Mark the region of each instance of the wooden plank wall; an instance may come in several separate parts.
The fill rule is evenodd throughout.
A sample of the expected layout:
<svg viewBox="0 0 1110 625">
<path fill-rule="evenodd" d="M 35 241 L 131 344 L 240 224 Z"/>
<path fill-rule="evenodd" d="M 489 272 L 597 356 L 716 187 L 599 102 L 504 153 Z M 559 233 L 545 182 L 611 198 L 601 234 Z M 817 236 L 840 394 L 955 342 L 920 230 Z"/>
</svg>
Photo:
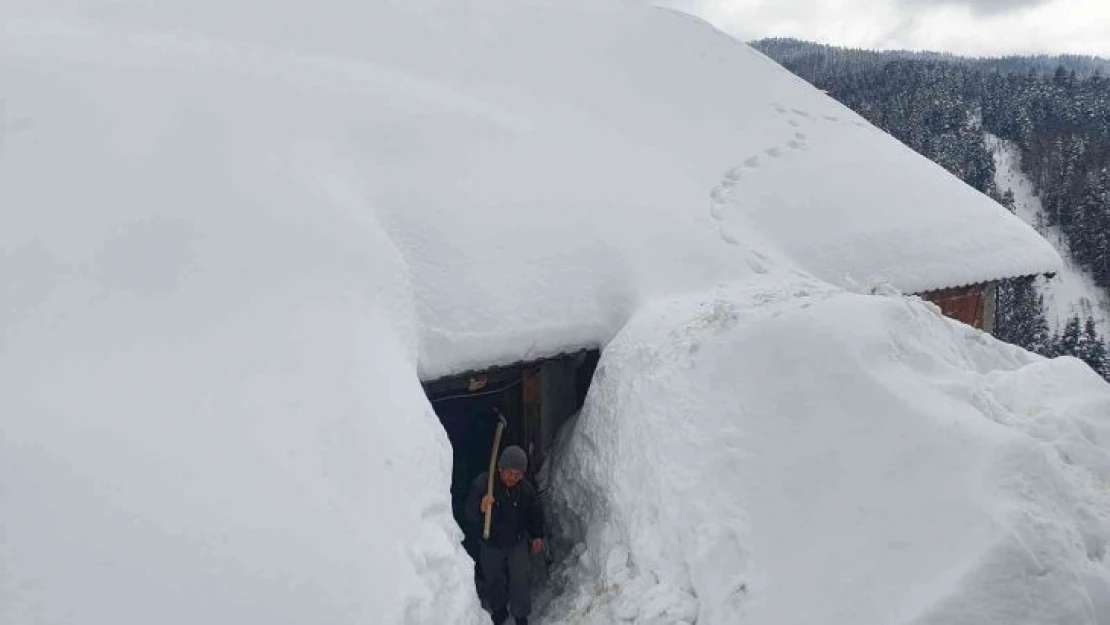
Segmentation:
<svg viewBox="0 0 1110 625">
<path fill-rule="evenodd" d="M 988 289 L 986 284 L 979 284 L 966 287 L 938 290 L 921 294 L 922 298 L 937 305 L 945 316 L 955 319 L 979 329 L 985 329 L 985 299 Z"/>
</svg>

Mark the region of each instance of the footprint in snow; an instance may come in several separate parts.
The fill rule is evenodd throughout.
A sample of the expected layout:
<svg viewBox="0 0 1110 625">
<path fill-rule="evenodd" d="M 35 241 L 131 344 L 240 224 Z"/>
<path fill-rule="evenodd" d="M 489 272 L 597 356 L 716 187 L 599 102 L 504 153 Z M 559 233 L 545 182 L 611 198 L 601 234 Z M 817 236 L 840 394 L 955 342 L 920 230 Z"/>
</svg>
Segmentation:
<svg viewBox="0 0 1110 625">
<path fill-rule="evenodd" d="M 750 157 L 743 162 L 744 166 L 752 169 L 760 167 L 760 158 L 756 155 L 751 157 Z"/>
<path fill-rule="evenodd" d="M 781 148 L 777 147 L 772 147 L 764 151 L 769 157 L 776 158 L 782 157 L 784 154 Z"/>
<path fill-rule="evenodd" d="M 830 115 L 826 115 L 825 117 L 824 115 L 824 119 L 831 122 L 838 122 L 840 121 L 838 117 Z"/>
<path fill-rule="evenodd" d="M 797 132 L 793 134 L 795 138 L 801 141 L 803 141 L 807 140 L 807 135 L 801 132 Z"/>
<path fill-rule="evenodd" d="M 800 126 L 800 124 L 797 120 L 791 119 L 787 121 L 789 125 L 796 128 Z"/>
<path fill-rule="evenodd" d="M 720 236 L 723 241 L 731 245 L 739 245 L 740 241 L 724 224 L 721 224 L 719 231 Z"/>
<path fill-rule="evenodd" d="M 796 150 L 802 150 L 806 147 L 805 143 L 797 140 L 790 140 L 787 144 L 791 149 Z"/>
<path fill-rule="evenodd" d="M 710 194 L 711 200 L 715 203 L 721 203 L 727 200 L 728 195 L 727 190 L 724 186 L 720 185 L 712 190 Z"/>
<path fill-rule="evenodd" d="M 773 103 L 773 107 L 777 112 L 781 114 L 786 114 L 787 110 L 784 106 L 779 103 L 775 102 L 777 103 Z"/>
<path fill-rule="evenodd" d="M 800 109 L 792 108 L 791 107 L 790 111 L 797 115 L 802 117 L 809 118 L 812 116 L 808 112 Z"/>
<path fill-rule="evenodd" d="M 743 177 L 743 173 L 742 168 L 736 167 L 729 170 L 726 174 L 724 178 L 727 181 L 735 183 L 739 181 Z"/>
<path fill-rule="evenodd" d="M 719 203 L 713 203 L 710 208 L 710 214 L 713 219 L 717 221 L 723 221 L 724 215 L 723 206 Z"/>
</svg>

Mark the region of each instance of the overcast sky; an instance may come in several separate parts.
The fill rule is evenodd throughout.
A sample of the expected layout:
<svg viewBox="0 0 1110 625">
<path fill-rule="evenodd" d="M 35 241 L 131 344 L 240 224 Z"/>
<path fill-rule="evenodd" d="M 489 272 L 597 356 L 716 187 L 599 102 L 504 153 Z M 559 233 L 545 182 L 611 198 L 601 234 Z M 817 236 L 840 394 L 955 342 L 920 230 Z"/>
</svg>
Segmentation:
<svg viewBox="0 0 1110 625">
<path fill-rule="evenodd" d="M 847 46 L 873 48 L 926 49 L 970 55 L 994 55 L 1016 53 L 1073 53 L 1097 55 L 1110 58 L 1110 0 L 670 0 L 669 4 L 701 16 L 725 31 L 745 40 L 769 36 L 788 36 Z"/>
</svg>

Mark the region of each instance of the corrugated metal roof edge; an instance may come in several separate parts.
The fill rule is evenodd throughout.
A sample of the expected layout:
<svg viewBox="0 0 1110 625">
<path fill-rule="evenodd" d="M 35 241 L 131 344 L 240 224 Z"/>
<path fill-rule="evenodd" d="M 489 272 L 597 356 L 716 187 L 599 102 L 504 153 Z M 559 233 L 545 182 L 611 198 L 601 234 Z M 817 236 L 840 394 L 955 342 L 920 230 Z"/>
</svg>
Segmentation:
<svg viewBox="0 0 1110 625">
<path fill-rule="evenodd" d="M 512 362 L 496 364 L 492 364 L 488 366 L 481 365 L 477 368 L 472 368 L 442 375 L 433 378 L 421 379 L 421 383 L 426 389 L 436 383 L 450 379 L 495 373 L 519 367 L 524 367 L 547 361 L 576 356 L 593 351 L 600 351 L 600 346 L 594 345 L 582 347 L 568 347 L 555 352 L 529 359 L 519 359 Z"/>
<path fill-rule="evenodd" d="M 453 378 L 491 373 L 513 368 L 576 355 L 601 349 L 598 345 L 567 347 L 560 350 L 530 359 L 518 359 L 512 362 L 493 364 L 487 366 L 481 365 L 477 367 L 444 374 L 433 378 L 421 378 L 421 384 L 426 388 L 434 383 Z M 1037 271 L 1029 273 L 1003 274 L 995 277 L 966 282 L 943 283 L 923 289 L 906 292 L 907 295 L 922 295 L 945 290 L 965 288 L 997 282 L 1002 280 L 1043 275 L 1054 275 L 1056 271 Z"/>
<path fill-rule="evenodd" d="M 1056 271 L 1039 271 L 1030 273 L 1005 274 L 990 278 L 967 282 L 960 282 L 944 283 L 926 288 L 907 292 L 907 294 L 914 295 L 923 294 L 952 289 L 957 289 L 987 284 L 1004 280 L 1017 278 L 1034 277 L 1042 275 L 1046 275 L 1050 276 L 1055 275 Z"/>
</svg>

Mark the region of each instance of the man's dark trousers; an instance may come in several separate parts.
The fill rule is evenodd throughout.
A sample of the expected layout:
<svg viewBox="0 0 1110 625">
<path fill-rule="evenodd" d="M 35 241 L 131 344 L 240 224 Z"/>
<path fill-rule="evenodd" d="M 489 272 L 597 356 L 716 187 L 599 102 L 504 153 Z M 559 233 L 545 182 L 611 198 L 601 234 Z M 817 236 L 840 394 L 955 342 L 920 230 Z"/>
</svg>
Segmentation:
<svg viewBox="0 0 1110 625">
<path fill-rule="evenodd" d="M 480 545 L 480 563 L 485 581 L 486 593 L 490 611 L 495 614 L 503 611 L 507 605 L 513 618 L 528 617 L 531 612 L 530 581 L 530 560 L 527 541 L 522 541 L 510 548 L 495 548 L 483 542 Z M 506 571 L 509 577 L 506 581 Z"/>
</svg>

